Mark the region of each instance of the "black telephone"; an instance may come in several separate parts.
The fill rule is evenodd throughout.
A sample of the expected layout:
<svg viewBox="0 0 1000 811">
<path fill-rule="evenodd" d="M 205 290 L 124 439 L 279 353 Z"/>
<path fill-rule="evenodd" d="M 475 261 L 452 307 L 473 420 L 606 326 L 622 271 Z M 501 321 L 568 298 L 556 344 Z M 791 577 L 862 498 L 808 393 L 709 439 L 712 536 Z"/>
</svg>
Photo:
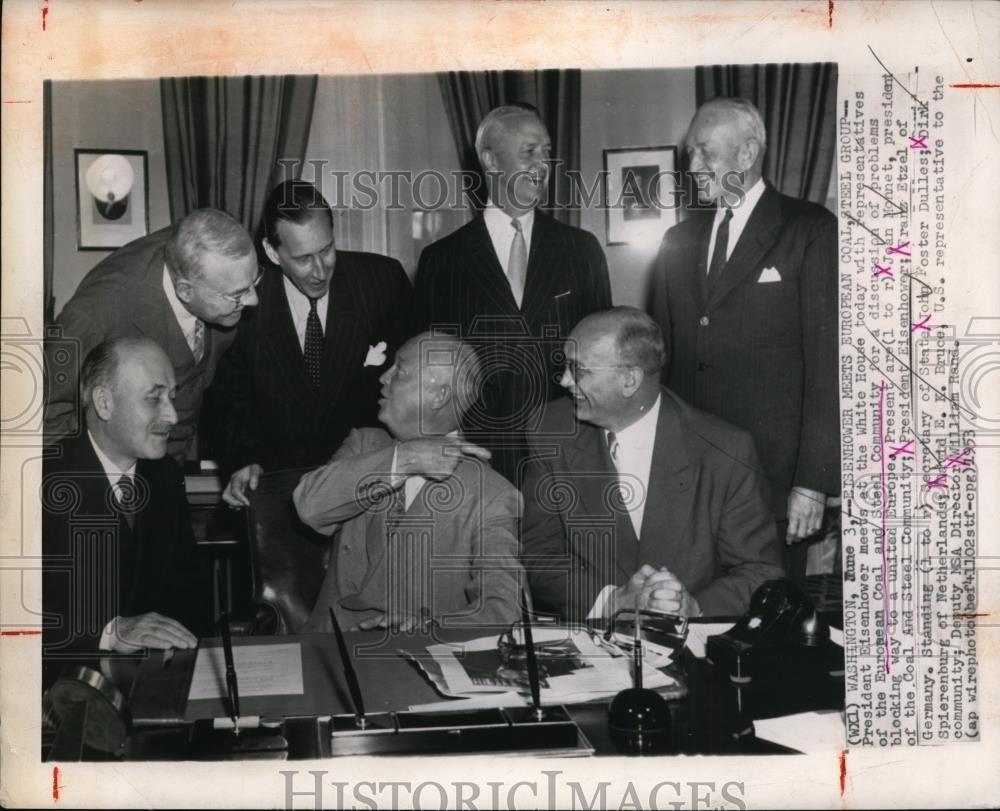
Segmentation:
<svg viewBox="0 0 1000 811">
<path fill-rule="evenodd" d="M 810 669 L 825 662 L 830 638 L 829 626 L 817 612 L 810 598 L 789 579 L 766 581 L 752 596 L 747 613 L 726 633 L 708 638 L 706 648 L 707 658 L 714 665 L 728 671 L 733 682 L 746 684 L 755 676 L 778 670 L 787 671 L 791 668 Z"/>
</svg>

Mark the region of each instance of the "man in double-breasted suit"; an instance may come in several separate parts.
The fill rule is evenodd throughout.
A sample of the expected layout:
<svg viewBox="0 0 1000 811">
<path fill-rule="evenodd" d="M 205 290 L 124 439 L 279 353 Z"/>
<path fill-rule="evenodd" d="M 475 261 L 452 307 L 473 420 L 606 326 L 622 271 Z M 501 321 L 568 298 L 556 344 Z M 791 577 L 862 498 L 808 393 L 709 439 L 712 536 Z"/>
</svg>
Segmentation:
<svg viewBox="0 0 1000 811">
<path fill-rule="evenodd" d="M 493 625 L 510 623 L 519 616 L 521 568 L 517 558 L 517 523 L 522 502 L 518 491 L 488 465 L 489 452 L 463 440 L 457 429 L 463 412 L 475 401 L 480 369 L 475 352 L 456 338 L 423 334 L 408 341 L 399 351 L 392 367 L 383 374 L 379 416 L 386 429 L 356 428 L 326 465 L 304 476 L 292 495 L 301 520 L 317 531 L 333 537 L 329 567 L 312 615 L 302 630 L 331 630 L 330 608 L 344 627 L 410 629 L 430 623 Z"/>
<path fill-rule="evenodd" d="M 491 449 L 494 468 L 514 483 L 526 451 L 525 436 L 537 427 L 533 420 L 543 403 L 558 394 L 562 342 L 583 315 L 611 306 L 610 284 L 605 256 L 596 238 L 588 232 L 561 223 L 536 208 L 545 195 L 549 176 L 550 140 L 546 129 L 534 111 L 517 105 L 496 108 L 485 117 L 477 133 L 476 150 L 490 183 L 490 204 L 468 224 L 426 248 L 420 256 L 416 279 L 417 309 L 422 328 L 444 328 L 475 344 L 485 367 L 482 401 L 468 416 L 463 428 L 468 438 Z"/>
<path fill-rule="evenodd" d="M 55 444 L 45 456 L 41 491 L 43 554 L 44 657 L 102 649 L 128 653 L 141 648 L 195 648 L 198 635 L 210 629 L 212 594 L 206 561 L 199 558 L 189 518 L 183 478 L 175 460 L 165 455 L 171 429 L 178 418 L 172 400 L 176 387 L 171 362 L 157 344 L 144 338 L 124 338 L 98 344 L 86 357 L 81 372 L 84 431 Z"/>
<path fill-rule="evenodd" d="M 687 405 L 659 382 L 665 355 L 662 333 L 649 316 L 633 307 L 619 307 L 586 317 L 573 331 L 566 346 L 567 366 L 561 381 L 571 395 L 549 404 L 540 435 L 536 435 L 525 490 L 525 512 L 522 527 L 522 555 L 536 609 L 556 613 L 565 621 L 578 622 L 590 617 L 609 617 L 618 609 L 648 608 L 686 616 L 740 614 L 746 610 L 752 593 L 762 582 L 782 575 L 775 525 L 768 505 L 767 488 L 749 434 Z"/>
<path fill-rule="evenodd" d="M 377 254 L 336 250 L 330 206 L 311 183 L 292 179 L 276 186 L 265 203 L 263 249 L 271 264 L 260 286 L 260 306 L 241 323 L 235 342 L 222 361 L 212 393 L 223 425 L 224 462 L 230 477 L 223 497 L 232 506 L 247 505 L 246 488 L 255 488 L 261 471 L 322 464 L 338 447 L 353 426 L 377 425 L 378 379 L 409 330 L 412 288 L 399 262 Z"/>
<path fill-rule="evenodd" d="M 717 99 L 700 107 L 685 139 L 691 167 L 700 182 L 700 199 L 717 204 L 714 210 L 698 212 L 666 233 L 657 259 L 654 280 L 653 313 L 672 347 L 664 383 L 690 403 L 751 432 L 770 483 L 781 536 L 789 544 L 814 535 L 820 528 L 827 500 L 840 493 L 837 286 L 837 218 L 821 206 L 780 194 L 760 176 L 767 135 L 759 112 L 744 99 Z M 805 545 L 784 550 L 790 577 L 804 577 Z"/>
<path fill-rule="evenodd" d="M 100 342 L 121 337 L 147 337 L 159 344 L 171 361 L 177 381 L 175 405 L 178 417 L 169 437 L 168 453 L 180 463 L 185 462 L 195 436 L 204 392 L 211 382 L 221 357 L 234 338 L 234 329 L 245 308 L 257 305 L 258 262 L 252 239 L 240 223 L 224 212 L 214 209 L 197 209 L 177 224 L 132 242 L 111 254 L 87 274 L 56 320 L 62 335 L 46 342 L 46 397 L 44 427 L 46 444 L 82 431 L 78 399 L 78 363 Z M 67 352 L 67 342 L 72 342 L 75 351 Z"/>
</svg>

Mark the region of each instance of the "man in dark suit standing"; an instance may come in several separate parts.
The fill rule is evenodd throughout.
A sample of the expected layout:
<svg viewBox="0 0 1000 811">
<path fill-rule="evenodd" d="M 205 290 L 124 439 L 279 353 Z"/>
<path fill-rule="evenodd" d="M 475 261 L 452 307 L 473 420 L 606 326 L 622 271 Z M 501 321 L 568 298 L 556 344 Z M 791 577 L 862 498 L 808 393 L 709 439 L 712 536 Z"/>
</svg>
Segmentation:
<svg viewBox="0 0 1000 811">
<path fill-rule="evenodd" d="M 584 315 L 610 306 L 611 296 L 606 260 L 597 239 L 588 232 L 558 222 L 536 208 L 545 195 L 549 176 L 550 135 L 535 112 L 522 106 L 503 106 L 489 112 L 477 131 L 476 150 L 489 182 L 490 199 L 487 207 L 465 226 L 427 247 L 421 254 L 416 279 L 417 308 L 423 329 L 444 329 L 478 346 L 485 373 L 481 403 L 468 414 L 463 429 L 468 438 L 491 449 L 494 468 L 515 484 L 526 449 L 525 435 L 534 430 L 539 407 L 557 394 L 563 339 Z"/>
<path fill-rule="evenodd" d="M 168 442 L 168 453 L 182 464 L 189 455 L 196 432 L 204 392 L 214 376 L 220 357 L 231 342 L 244 307 L 255 307 L 259 267 L 252 240 L 241 224 L 224 212 L 213 208 L 193 211 L 176 225 L 132 242 L 111 254 L 87 274 L 56 320 L 62 340 L 49 340 L 46 345 L 46 400 L 44 416 L 45 443 L 79 434 L 82 425 L 78 401 L 78 364 L 97 343 L 122 337 L 148 337 L 160 345 L 170 359 L 178 383 L 174 406 L 178 414 Z M 76 343 L 77 353 L 65 353 L 66 338 Z"/>
<path fill-rule="evenodd" d="M 837 218 L 821 206 L 780 194 L 760 176 L 767 135 L 759 111 L 745 99 L 716 99 L 700 107 L 685 138 L 691 171 L 697 174 L 700 200 L 715 203 L 715 210 L 698 212 L 666 233 L 656 263 L 653 312 L 673 348 L 665 384 L 694 405 L 751 432 L 769 480 L 780 534 L 789 545 L 813 535 L 820 530 L 827 499 L 840 494 L 837 289 Z M 805 577 L 805 545 L 784 549 L 786 569 L 795 580 Z"/>
<path fill-rule="evenodd" d="M 618 307 L 583 318 L 566 343 L 566 367 L 560 382 L 572 396 L 549 404 L 542 426 L 549 439 L 536 436 L 525 491 L 525 512 L 522 524 L 522 554 L 536 609 L 555 612 L 565 621 L 578 622 L 590 617 L 610 617 L 617 609 L 652 609 L 685 616 L 740 614 L 747 609 L 752 592 L 767 579 L 783 576 L 775 526 L 769 507 L 766 481 L 747 433 L 693 408 L 659 383 L 666 354 L 662 332 L 648 315 L 632 307 Z"/>
<path fill-rule="evenodd" d="M 123 338 L 99 344 L 87 355 L 81 370 L 81 395 L 86 425 L 83 434 L 62 440 L 45 456 L 41 494 L 43 513 L 43 603 L 46 619 L 43 634 L 45 656 L 100 650 L 131 652 L 143 648 L 191 648 L 197 646 L 196 634 L 211 626 L 211 593 L 207 571 L 197 555 L 180 468 L 166 453 L 170 433 L 178 418 L 173 402 L 177 389 L 172 366 L 163 349 L 147 338 Z"/>
<path fill-rule="evenodd" d="M 222 497 L 232 506 L 248 505 L 246 488 L 255 489 L 261 471 L 318 465 L 328 460 L 353 427 L 376 425 L 380 374 L 406 336 L 410 318 L 412 288 L 399 261 L 376 254 L 336 250 L 331 209 L 317 188 L 306 181 L 292 180 L 276 186 L 265 203 L 263 249 L 272 264 L 260 286 L 260 305 L 240 326 L 235 342 L 221 363 L 213 393 L 223 425 L 226 468 L 232 472 Z"/>
</svg>

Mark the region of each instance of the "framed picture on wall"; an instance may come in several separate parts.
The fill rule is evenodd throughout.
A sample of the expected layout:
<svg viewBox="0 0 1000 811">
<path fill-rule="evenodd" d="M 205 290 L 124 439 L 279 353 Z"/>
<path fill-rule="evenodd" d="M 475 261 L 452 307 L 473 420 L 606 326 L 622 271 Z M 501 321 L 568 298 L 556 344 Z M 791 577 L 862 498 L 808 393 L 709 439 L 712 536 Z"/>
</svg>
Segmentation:
<svg viewBox="0 0 1000 811">
<path fill-rule="evenodd" d="M 78 249 L 83 250 L 108 250 L 118 248 L 149 232 L 147 151 L 119 150 L 75 149 L 77 205 Z"/>
<path fill-rule="evenodd" d="M 676 191 L 679 186 L 676 167 L 677 159 L 677 146 L 652 146 L 648 147 L 610 149 L 603 150 L 607 246 L 659 241 L 665 230 L 677 222 Z"/>
</svg>

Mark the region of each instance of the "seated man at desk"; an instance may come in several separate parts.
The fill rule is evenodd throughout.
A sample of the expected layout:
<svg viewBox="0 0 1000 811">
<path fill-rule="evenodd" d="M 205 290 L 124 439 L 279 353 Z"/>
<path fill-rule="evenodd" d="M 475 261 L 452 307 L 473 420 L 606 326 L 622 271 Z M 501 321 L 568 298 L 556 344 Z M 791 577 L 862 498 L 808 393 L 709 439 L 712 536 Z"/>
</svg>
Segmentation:
<svg viewBox="0 0 1000 811">
<path fill-rule="evenodd" d="M 301 519 L 315 530 L 334 537 L 327 572 L 318 601 L 303 631 L 330 630 L 329 608 L 344 628 L 365 630 L 380 627 L 407 631 L 430 622 L 493 625 L 509 623 L 519 617 L 520 567 L 517 557 L 517 523 L 521 506 L 520 493 L 488 465 L 489 451 L 463 441 L 457 430 L 464 413 L 476 402 L 481 371 L 475 351 L 458 339 L 421 334 L 411 339 L 398 352 L 393 366 L 382 375 L 378 417 L 386 428 L 354 428 L 328 464 L 304 476 L 294 491 L 294 503 Z"/>
<path fill-rule="evenodd" d="M 43 633 L 44 656 L 103 650 L 131 652 L 144 648 L 194 648 L 197 644 L 196 634 L 211 621 L 211 591 L 207 574 L 197 559 L 180 466 L 167 454 L 168 438 L 178 416 L 173 403 L 177 387 L 172 364 L 160 346 L 147 338 L 121 338 L 97 344 L 88 354 L 81 369 L 80 386 L 86 429 L 80 436 L 61 440 L 44 460 L 41 496 L 43 512 L 43 605 L 46 617 Z"/>
<path fill-rule="evenodd" d="M 663 333 L 650 317 L 634 307 L 617 307 L 583 318 L 565 344 L 566 366 L 560 382 L 571 396 L 549 404 L 535 446 L 525 490 L 522 554 L 536 610 L 556 612 L 566 622 L 609 616 L 621 608 L 651 609 L 686 616 L 742 614 L 753 592 L 765 580 L 782 576 L 778 538 L 768 505 L 766 484 L 749 434 L 687 405 L 659 382 L 666 355 Z"/>
</svg>

